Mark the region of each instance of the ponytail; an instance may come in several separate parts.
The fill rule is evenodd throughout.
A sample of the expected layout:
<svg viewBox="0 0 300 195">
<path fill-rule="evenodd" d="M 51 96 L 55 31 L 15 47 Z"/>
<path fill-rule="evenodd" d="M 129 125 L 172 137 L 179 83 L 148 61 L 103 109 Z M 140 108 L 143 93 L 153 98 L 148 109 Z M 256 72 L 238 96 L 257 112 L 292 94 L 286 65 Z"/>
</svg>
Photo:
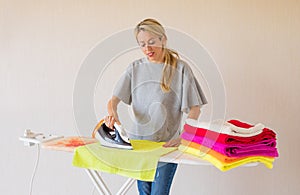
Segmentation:
<svg viewBox="0 0 300 195">
<path fill-rule="evenodd" d="M 164 65 L 162 73 L 161 84 L 161 88 L 165 93 L 170 91 L 171 84 L 172 82 L 173 76 L 175 73 L 177 66 L 177 62 L 179 58 L 179 56 L 177 52 L 173 50 L 166 48 L 165 47 Z"/>
</svg>

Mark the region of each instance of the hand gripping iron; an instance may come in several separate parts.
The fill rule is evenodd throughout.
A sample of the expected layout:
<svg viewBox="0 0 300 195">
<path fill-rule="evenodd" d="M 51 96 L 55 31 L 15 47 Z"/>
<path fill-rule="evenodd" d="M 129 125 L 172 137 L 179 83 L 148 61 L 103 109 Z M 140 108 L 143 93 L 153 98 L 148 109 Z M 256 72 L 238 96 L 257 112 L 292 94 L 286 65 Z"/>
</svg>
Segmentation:
<svg viewBox="0 0 300 195">
<path fill-rule="evenodd" d="M 114 129 L 111 129 L 105 125 L 104 119 L 102 119 L 96 126 L 93 132 L 92 137 L 97 139 L 99 140 L 101 145 L 108 147 L 124 149 L 133 149 L 133 148 L 127 135 L 126 132 L 123 127 L 115 123 L 114 125 Z"/>
</svg>

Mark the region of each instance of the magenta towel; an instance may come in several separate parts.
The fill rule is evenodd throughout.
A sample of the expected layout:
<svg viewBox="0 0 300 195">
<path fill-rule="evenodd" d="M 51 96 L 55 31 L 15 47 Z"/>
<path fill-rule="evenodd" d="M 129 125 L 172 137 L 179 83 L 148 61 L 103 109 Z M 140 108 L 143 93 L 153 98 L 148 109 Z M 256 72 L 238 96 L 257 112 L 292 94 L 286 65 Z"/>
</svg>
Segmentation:
<svg viewBox="0 0 300 195">
<path fill-rule="evenodd" d="M 199 136 L 195 136 L 195 135 L 184 132 L 181 136 L 181 138 L 190 141 L 197 143 L 212 149 L 229 157 L 235 157 L 258 156 L 278 157 L 278 152 L 276 148 L 276 139 L 261 140 L 261 141 L 251 144 L 223 144 L 214 140 L 205 137 Z"/>
</svg>

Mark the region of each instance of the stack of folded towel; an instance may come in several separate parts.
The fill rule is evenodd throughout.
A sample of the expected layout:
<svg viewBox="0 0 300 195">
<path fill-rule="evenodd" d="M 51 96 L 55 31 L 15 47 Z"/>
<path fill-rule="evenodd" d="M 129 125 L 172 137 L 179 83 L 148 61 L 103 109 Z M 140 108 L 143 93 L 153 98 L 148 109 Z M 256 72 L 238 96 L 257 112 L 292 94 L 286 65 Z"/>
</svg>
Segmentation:
<svg viewBox="0 0 300 195">
<path fill-rule="evenodd" d="M 184 127 L 184 131 L 181 136 L 182 140 L 179 150 L 196 156 L 208 161 L 222 171 L 226 171 L 245 164 L 255 162 L 260 162 L 270 169 L 272 168 L 275 157 L 278 157 L 278 152 L 276 146 L 276 133 L 270 129 L 266 128 L 261 123 L 254 126 L 237 120 L 230 120 L 224 123 L 223 121 L 215 121 L 211 123 L 197 123 L 199 122 L 188 118 Z"/>
</svg>

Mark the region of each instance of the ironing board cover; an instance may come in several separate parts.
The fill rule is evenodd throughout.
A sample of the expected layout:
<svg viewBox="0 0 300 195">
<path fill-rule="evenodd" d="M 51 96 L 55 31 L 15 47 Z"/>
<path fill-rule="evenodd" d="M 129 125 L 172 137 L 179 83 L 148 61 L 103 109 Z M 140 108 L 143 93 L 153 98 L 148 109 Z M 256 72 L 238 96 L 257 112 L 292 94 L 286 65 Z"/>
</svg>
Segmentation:
<svg viewBox="0 0 300 195">
<path fill-rule="evenodd" d="M 160 156 L 164 155 L 177 149 L 174 147 L 170 147 L 166 148 L 162 146 L 165 142 L 156 142 L 145 140 L 130 140 L 134 150 L 128 150 L 112 148 L 104 147 L 97 143 L 87 145 L 76 148 L 74 152 L 73 161 L 73 166 L 90 169 L 96 170 L 109 173 L 116 174 L 145 181 L 153 181 L 154 179 L 157 166 Z"/>
</svg>

